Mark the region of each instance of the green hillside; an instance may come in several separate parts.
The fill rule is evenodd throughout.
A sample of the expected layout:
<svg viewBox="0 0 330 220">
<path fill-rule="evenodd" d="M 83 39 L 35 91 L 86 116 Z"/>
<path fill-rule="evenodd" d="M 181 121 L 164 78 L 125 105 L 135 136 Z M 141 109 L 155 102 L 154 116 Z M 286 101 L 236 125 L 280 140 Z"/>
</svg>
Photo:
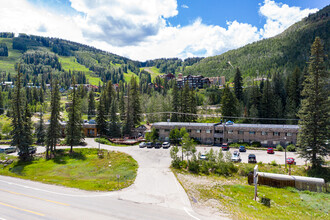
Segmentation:
<svg viewBox="0 0 330 220">
<path fill-rule="evenodd" d="M 235 68 L 239 67 L 244 77 L 245 76 L 267 75 L 269 71 L 273 72 L 276 71 L 280 72 L 291 71 L 297 66 L 304 70 L 308 61 L 311 45 L 317 35 L 323 40 L 326 54 L 329 54 L 330 48 L 330 39 L 329 35 L 330 31 L 330 6 L 328 6 L 316 13 L 312 14 L 288 28 L 286 31 L 274 37 L 256 42 L 234 50 L 229 51 L 220 55 L 206 58 L 195 64 L 190 67 L 186 67 L 184 74 L 195 74 L 193 75 L 201 74 L 205 76 L 214 76 L 225 75 L 227 79 L 232 79 L 235 72 Z"/>
</svg>

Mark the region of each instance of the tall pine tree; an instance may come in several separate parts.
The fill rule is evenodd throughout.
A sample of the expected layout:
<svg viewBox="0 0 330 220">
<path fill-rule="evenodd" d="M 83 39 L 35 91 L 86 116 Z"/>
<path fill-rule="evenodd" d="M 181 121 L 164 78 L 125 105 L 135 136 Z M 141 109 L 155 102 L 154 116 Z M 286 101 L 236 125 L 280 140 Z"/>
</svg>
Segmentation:
<svg viewBox="0 0 330 220">
<path fill-rule="evenodd" d="M 120 137 L 121 133 L 120 131 L 119 120 L 117 114 L 117 103 L 116 99 L 113 99 L 110 108 L 110 116 L 109 131 L 109 135 L 111 138 Z"/>
<path fill-rule="evenodd" d="M 106 136 L 107 134 L 107 118 L 105 108 L 106 96 L 104 91 L 102 91 L 102 92 L 97 109 L 97 113 L 96 120 L 98 132 L 100 135 L 101 136 Z"/>
<path fill-rule="evenodd" d="M 93 91 L 90 91 L 88 95 L 88 120 L 89 120 L 93 117 L 95 116 L 95 96 Z"/>
<path fill-rule="evenodd" d="M 237 68 L 236 71 L 234 79 L 234 89 L 236 98 L 240 101 L 242 101 L 243 97 L 242 78 L 239 68 Z"/>
<path fill-rule="evenodd" d="M 180 100 L 177 86 L 178 85 L 174 84 L 172 92 L 172 112 L 175 112 L 173 113 L 172 113 L 171 117 L 171 121 L 174 122 L 178 122 L 178 116 L 177 112 L 179 112 L 179 108 L 180 104 L 179 100 Z"/>
<path fill-rule="evenodd" d="M 61 118 L 60 115 L 60 96 L 58 84 L 57 80 L 56 79 L 52 81 L 51 94 L 51 102 L 50 106 L 51 110 L 51 114 L 50 121 L 49 125 L 47 129 L 46 144 L 46 158 L 48 159 L 53 156 L 55 155 L 56 145 L 59 141 L 62 135 L 62 127 L 60 123 Z M 50 150 L 51 154 L 50 156 L 49 152 Z"/>
<path fill-rule="evenodd" d="M 66 136 L 65 138 L 66 142 L 70 147 L 70 153 L 74 152 L 73 151 L 73 146 L 76 146 L 80 144 L 84 139 L 84 135 L 82 129 L 82 115 L 80 109 L 80 99 L 78 91 L 77 93 L 76 82 L 74 76 L 72 78 L 72 86 L 73 88 L 70 95 L 71 103 L 72 103 L 70 107 L 68 109 L 68 119 L 66 127 Z"/>
<path fill-rule="evenodd" d="M 38 144 L 42 144 L 46 141 L 45 140 L 46 135 L 45 130 L 43 116 L 43 112 L 40 113 L 39 122 L 36 130 L 37 142 Z"/>
<path fill-rule="evenodd" d="M 316 38 L 311 48 L 311 53 L 308 70 L 308 74 L 303 84 L 304 87 L 302 93 L 303 99 L 301 104 L 301 108 L 299 112 L 299 119 L 300 131 L 298 134 L 299 153 L 301 157 L 305 158 L 311 161 L 313 168 L 318 167 L 321 163 L 323 156 L 328 156 L 330 152 L 329 143 L 328 143 L 330 136 L 330 119 L 329 114 L 330 110 L 329 91 L 328 85 L 329 79 L 329 72 L 325 70 L 324 61 L 325 56 L 323 50 L 323 46 L 319 37 Z"/>
<path fill-rule="evenodd" d="M 227 85 L 226 85 L 223 91 L 222 97 L 221 100 L 221 112 L 222 116 L 229 118 L 227 119 L 233 119 L 230 117 L 237 116 L 238 101 L 235 96 L 230 90 L 229 86 Z"/>
</svg>

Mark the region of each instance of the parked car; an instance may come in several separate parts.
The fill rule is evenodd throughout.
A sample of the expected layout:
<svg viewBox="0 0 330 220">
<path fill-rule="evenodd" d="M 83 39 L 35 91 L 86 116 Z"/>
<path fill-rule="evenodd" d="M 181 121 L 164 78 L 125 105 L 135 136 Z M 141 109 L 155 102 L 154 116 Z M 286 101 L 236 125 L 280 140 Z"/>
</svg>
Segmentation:
<svg viewBox="0 0 330 220">
<path fill-rule="evenodd" d="M 160 142 L 156 142 L 155 144 L 155 148 L 159 149 L 160 147 L 161 149 L 162 145 Z"/>
<path fill-rule="evenodd" d="M 271 147 L 270 147 L 267 149 L 267 153 L 270 154 L 274 154 L 274 149 Z"/>
<path fill-rule="evenodd" d="M 249 154 L 248 157 L 248 163 L 257 163 L 256 156 L 253 154 Z"/>
<path fill-rule="evenodd" d="M 227 143 L 223 143 L 222 145 L 222 149 L 223 151 L 228 150 L 229 150 L 229 147 Z"/>
<path fill-rule="evenodd" d="M 146 145 L 147 148 L 153 148 L 153 143 L 152 142 L 148 142 Z"/>
<path fill-rule="evenodd" d="M 245 146 L 240 146 L 239 148 L 239 152 L 246 152 L 246 150 Z"/>
<path fill-rule="evenodd" d="M 170 147 L 170 143 L 168 142 L 163 142 L 162 147 L 165 148 L 169 148 Z"/>
<path fill-rule="evenodd" d="M 234 162 L 240 162 L 241 160 L 240 153 L 238 151 L 234 151 L 233 156 L 232 154 L 231 161 Z"/>
<path fill-rule="evenodd" d="M 227 120 L 226 125 L 233 125 L 234 122 L 230 121 L 228 121 Z"/>
<path fill-rule="evenodd" d="M 148 145 L 144 142 L 141 142 L 139 145 L 140 148 L 143 148 L 147 146 Z"/>
<path fill-rule="evenodd" d="M 207 155 L 205 154 L 201 154 L 199 157 L 200 160 L 208 160 Z"/>
<path fill-rule="evenodd" d="M 291 165 L 295 164 L 295 159 L 293 158 L 287 158 L 287 164 Z"/>
<path fill-rule="evenodd" d="M 16 150 L 16 147 L 11 146 L 9 147 L 4 148 L 5 153 L 7 153 L 7 154 L 16 152 L 17 148 Z"/>
<path fill-rule="evenodd" d="M 36 147 L 34 147 L 32 146 L 28 148 L 28 154 L 35 154 L 36 152 Z M 19 151 L 18 154 L 20 157 L 22 155 L 22 151 Z"/>
<path fill-rule="evenodd" d="M 0 153 L 5 153 L 5 149 L 1 148 L 0 149 Z"/>
</svg>

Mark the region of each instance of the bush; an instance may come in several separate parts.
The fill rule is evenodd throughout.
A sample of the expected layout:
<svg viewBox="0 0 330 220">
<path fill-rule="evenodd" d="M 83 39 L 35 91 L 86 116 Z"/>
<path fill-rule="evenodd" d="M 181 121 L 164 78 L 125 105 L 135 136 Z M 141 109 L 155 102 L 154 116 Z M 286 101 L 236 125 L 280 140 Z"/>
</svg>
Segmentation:
<svg viewBox="0 0 330 220">
<path fill-rule="evenodd" d="M 260 148 L 262 146 L 260 142 L 252 142 L 251 144 L 251 148 L 252 147 Z"/>
<path fill-rule="evenodd" d="M 180 159 L 176 158 L 177 159 L 173 159 L 171 163 L 173 168 L 180 169 L 181 167 L 181 163 Z"/>
<path fill-rule="evenodd" d="M 276 147 L 276 150 L 281 151 L 285 150 L 284 149 L 279 143 Z"/>
<path fill-rule="evenodd" d="M 189 161 L 188 168 L 189 171 L 196 174 L 199 173 L 199 164 L 198 160 L 193 159 Z"/>
<path fill-rule="evenodd" d="M 254 168 L 251 166 L 245 164 L 243 165 L 239 168 L 238 174 L 241 176 L 248 176 L 249 173 L 254 171 Z"/>
<path fill-rule="evenodd" d="M 296 150 L 295 149 L 295 145 L 291 144 L 287 146 L 287 151 L 291 152 L 295 152 Z"/>
<path fill-rule="evenodd" d="M 232 174 L 237 173 L 238 169 L 232 162 L 221 162 L 223 163 L 219 163 L 217 168 L 216 168 L 214 172 L 219 175 L 230 176 Z"/>
<path fill-rule="evenodd" d="M 209 175 L 209 164 L 205 161 L 203 161 L 201 166 L 200 169 L 201 172 L 207 175 Z"/>
<path fill-rule="evenodd" d="M 273 166 L 277 166 L 277 164 L 275 160 L 273 160 L 273 162 L 272 160 L 270 164 Z"/>
</svg>

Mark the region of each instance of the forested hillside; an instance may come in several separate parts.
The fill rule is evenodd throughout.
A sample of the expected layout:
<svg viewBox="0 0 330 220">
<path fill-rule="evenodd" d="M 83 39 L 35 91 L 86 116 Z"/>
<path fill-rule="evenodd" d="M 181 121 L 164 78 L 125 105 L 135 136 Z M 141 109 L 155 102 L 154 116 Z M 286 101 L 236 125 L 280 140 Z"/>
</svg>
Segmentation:
<svg viewBox="0 0 330 220">
<path fill-rule="evenodd" d="M 238 66 L 244 76 L 267 76 L 269 72 L 288 72 L 293 71 L 296 66 L 303 70 L 306 67 L 310 53 L 310 48 L 316 36 L 319 36 L 323 41 L 325 53 L 329 55 L 330 47 L 330 6 L 328 6 L 316 13 L 312 14 L 288 28 L 287 30 L 277 36 L 250 44 L 235 50 L 232 50 L 220 55 L 206 58 L 190 67 L 187 67 L 184 72 L 185 75 L 192 74 L 196 75 L 201 74 L 205 76 L 214 76 L 225 75 L 227 79 L 232 79 Z M 326 66 L 330 63 L 326 60 Z"/>
</svg>

